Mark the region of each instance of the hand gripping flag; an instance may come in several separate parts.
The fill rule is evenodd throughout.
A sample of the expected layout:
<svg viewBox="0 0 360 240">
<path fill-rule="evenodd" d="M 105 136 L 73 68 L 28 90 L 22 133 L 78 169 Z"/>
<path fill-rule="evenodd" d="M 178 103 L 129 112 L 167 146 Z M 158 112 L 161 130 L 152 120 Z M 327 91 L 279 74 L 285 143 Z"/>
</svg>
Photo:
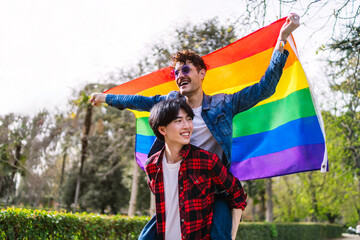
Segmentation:
<svg viewBox="0 0 360 240">
<path fill-rule="evenodd" d="M 288 40 L 286 48 L 290 53 L 275 93 L 272 97 L 260 102 L 252 108 L 236 115 L 233 120 L 233 142 L 231 166 L 231 172 L 240 180 L 247 180 L 277 176 L 300 172 L 316 170 L 327 171 L 327 155 L 325 143 L 325 136 L 321 116 L 310 90 L 309 84 L 299 59 L 295 43 L 291 35 Z M 285 21 L 283 18 L 225 47 L 202 57 L 209 68 L 203 83 L 203 89 L 206 94 L 212 95 L 218 93 L 233 93 L 259 81 L 264 74 L 269 64 L 281 28 Z M 174 80 L 170 76 L 171 67 L 167 67 L 113 88 L 105 92 L 113 94 L 137 94 L 145 96 L 165 95 L 174 90 L 178 90 Z M 143 168 L 155 137 L 148 123 L 149 112 L 133 111 L 136 117 L 136 159 L 139 165 Z"/>
</svg>

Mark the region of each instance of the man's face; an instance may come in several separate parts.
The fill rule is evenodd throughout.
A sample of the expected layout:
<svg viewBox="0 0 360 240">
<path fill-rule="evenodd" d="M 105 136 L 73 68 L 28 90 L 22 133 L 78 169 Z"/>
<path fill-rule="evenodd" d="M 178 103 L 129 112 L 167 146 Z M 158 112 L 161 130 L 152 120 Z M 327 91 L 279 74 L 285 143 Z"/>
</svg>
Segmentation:
<svg viewBox="0 0 360 240">
<path fill-rule="evenodd" d="M 188 60 L 187 60 L 185 64 L 183 63 L 178 62 L 175 66 L 175 70 L 178 74 L 175 75 L 175 80 L 181 94 L 188 97 L 195 94 L 199 92 L 202 93 L 202 82 L 204 78 L 206 73 L 206 69 L 197 70 L 193 63 Z M 189 71 L 190 72 L 186 73 L 188 69 Z M 190 67 L 186 69 L 186 66 Z M 186 65 L 185 67 L 183 66 Z"/>
<path fill-rule="evenodd" d="M 190 143 L 190 139 L 193 129 L 193 122 L 191 117 L 182 109 L 181 108 L 176 119 L 171 122 L 166 126 L 160 126 L 158 130 L 163 135 L 165 139 L 165 143 L 170 145 L 171 144 L 178 145 L 181 147 Z"/>
</svg>

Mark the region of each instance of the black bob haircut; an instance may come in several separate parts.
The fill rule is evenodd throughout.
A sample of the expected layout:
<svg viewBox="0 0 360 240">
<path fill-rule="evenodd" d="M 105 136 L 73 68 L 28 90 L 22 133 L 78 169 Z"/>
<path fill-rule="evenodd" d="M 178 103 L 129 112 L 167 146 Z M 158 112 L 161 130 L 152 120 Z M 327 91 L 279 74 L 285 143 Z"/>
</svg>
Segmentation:
<svg viewBox="0 0 360 240">
<path fill-rule="evenodd" d="M 175 98 L 177 99 L 171 99 L 162 101 L 158 103 L 153 106 L 150 112 L 149 123 L 156 137 L 163 141 L 164 141 L 164 136 L 158 131 L 158 127 L 161 126 L 166 126 L 170 123 L 177 118 L 180 109 L 182 109 L 187 113 L 189 117 L 194 118 L 194 114 L 191 108 L 186 102 L 186 101 L 180 98 Z"/>
</svg>

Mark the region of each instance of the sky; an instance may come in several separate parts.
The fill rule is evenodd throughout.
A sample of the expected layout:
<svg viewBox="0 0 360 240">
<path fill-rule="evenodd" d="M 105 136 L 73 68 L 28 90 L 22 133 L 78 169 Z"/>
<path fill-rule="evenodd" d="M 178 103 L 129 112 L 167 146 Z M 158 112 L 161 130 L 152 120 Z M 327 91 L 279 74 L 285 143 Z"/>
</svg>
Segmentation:
<svg viewBox="0 0 360 240">
<path fill-rule="evenodd" d="M 223 1 L 213 0 L 185 0 L 181 1 L 167 0 L 134 0 L 130 1 L 120 0 L 108 0 L 104 1 L 94 0 L 31 0 L 0 0 L 0 116 L 12 112 L 22 114 L 34 114 L 43 109 L 54 111 L 65 109 L 74 89 L 80 89 L 88 83 L 99 82 L 116 69 L 126 66 L 131 66 L 144 56 L 151 43 L 166 37 L 171 31 L 185 22 L 197 23 L 217 16 L 221 21 L 230 18 L 235 18 L 245 10 L 245 1 L 237 0 L 227 0 Z M 301 58 L 305 59 L 305 65 L 310 66 L 305 72 L 315 74 L 309 63 L 316 59 L 315 52 L 316 48 L 324 39 L 317 39 L 314 44 L 307 44 L 310 32 L 308 27 L 302 26 L 294 32 Z M 278 0 L 271 0 L 269 4 L 269 15 L 266 24 L 276 21 L 279 14 Z M 285 15 L 288 10 L 284 5 L 282 10 Z"/>
</svg>

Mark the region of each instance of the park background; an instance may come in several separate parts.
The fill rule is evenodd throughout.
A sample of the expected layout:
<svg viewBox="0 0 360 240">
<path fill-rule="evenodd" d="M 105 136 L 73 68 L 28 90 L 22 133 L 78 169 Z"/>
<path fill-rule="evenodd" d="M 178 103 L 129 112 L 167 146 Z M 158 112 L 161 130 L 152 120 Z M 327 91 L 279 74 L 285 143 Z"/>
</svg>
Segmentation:
<svg viewBox="0 0 360 240">
<path fill-rule="evenodd" d="M 249 205 L 244 214 L 244 221 L 293 222 L 323 222 L 354 226 L 360 221 L 360 92 L 359 78 L 360 38 L 360 3 L 356 1 L 295 1 L 291 0 L 253 1 L 143 1 L 0 1 L 0 10 L 0 203 L 3 207 L 14 206 L 18 207 L 111 214 L 140 215 L 152 215 L 155 210 L 144 172 L 136 165 L 134 155 L 135 119 L 132 113 L 104 106 L 95 109 L 86 102 L 93 91 L 102 91 L 169 65 L 169 57 L 179 49 L 190 48 L 203 55 L 221 48 L 254 31 L 294 12 L 301 16 L 301 26 L 294 33 L 301 61 L 322 112 L 326 134 L 329 165 L 329 173 L 310 172 L 242 182 L 249 196 Z"/>
</svg>

